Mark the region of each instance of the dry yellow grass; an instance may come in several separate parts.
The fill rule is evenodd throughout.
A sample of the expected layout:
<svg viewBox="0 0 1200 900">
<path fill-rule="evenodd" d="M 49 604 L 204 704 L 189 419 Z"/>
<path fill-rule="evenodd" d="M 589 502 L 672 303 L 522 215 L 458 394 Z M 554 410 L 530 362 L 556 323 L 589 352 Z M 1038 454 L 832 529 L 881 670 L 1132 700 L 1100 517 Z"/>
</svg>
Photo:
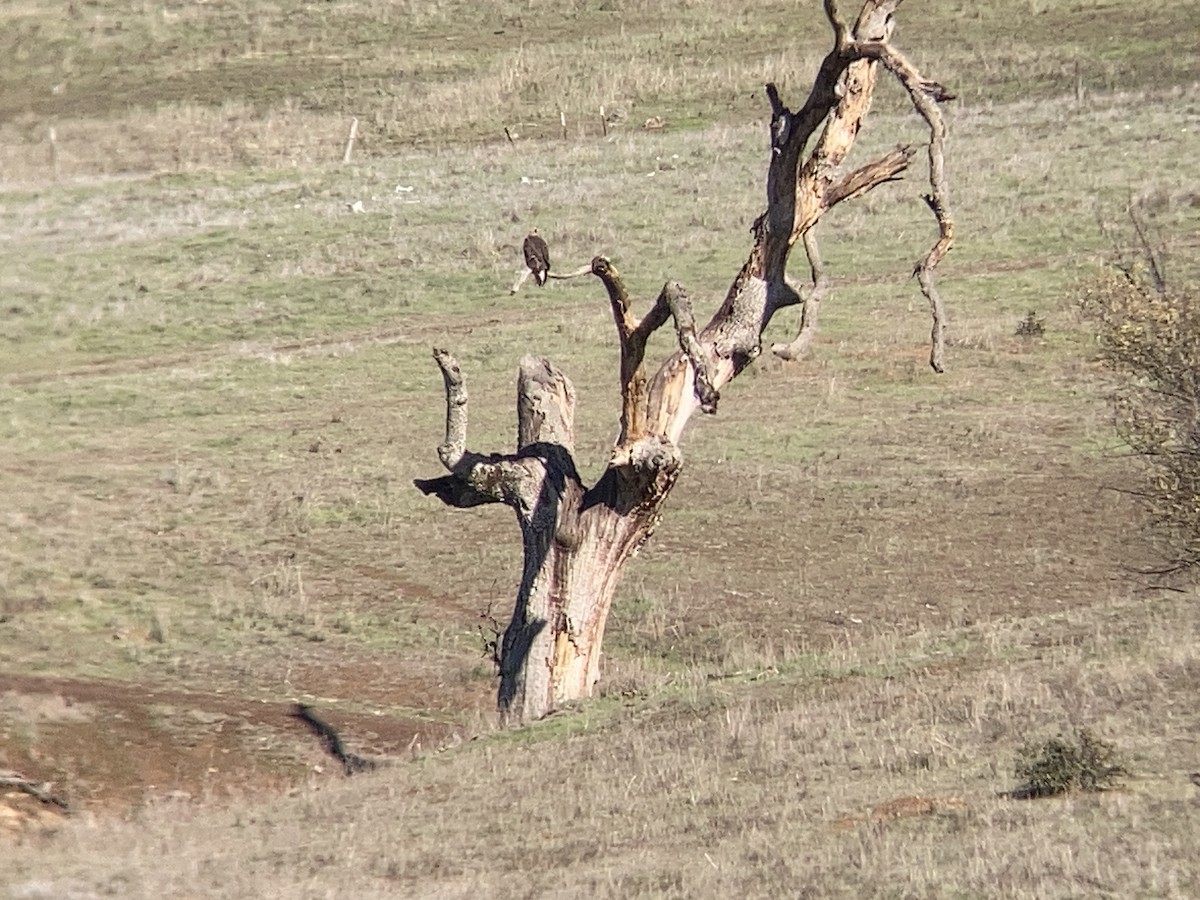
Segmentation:
<svg viewBox="0 0 1200 900">
<path fill-rule="evenodd" d="M 49 837 L 28 826 L 1 852 L 0 886 L 14 896 L 764 896 L 1196 896 L 1195 790 L 1196 597 L 1142 590 L 1129 568 L 1145 561 L 1135 504 L 1114 490 L 1138 474 L 1111 434 L 1094 345 L 1068 306 L 1072 285 L 1108 252 L 1095 221 L 1135 195 L 1155 197 L 1155 219 L 1176 254 L 1194 249 L 1199 178 L 1187 3 L 1160 3 L 1132 21 L 1124 8 L 1075 3 L 905 4 L 902 43 L 963 98 L 952 110 L 952 184 L 962 237 L 943 274 L 952 319 L 947 377 L 927 373 L 925 312 L 906 276 L 929 228 L 916 180 L 875 193 L 830 221 L 824 248 L 837 285 L 809 360 L 759 363 L 686 438 L 687 468 L 662 526 L 632 568 L 612 616 L 601 698 L 516 735 L 491 731 L 492 674 L 480 656 L 479 613 L 507 610 L 519 554 L 511 520 L 499 510 L 456 516 L 419 501 L 408 481 L 434 473 L 443 411 L 430 344 L 452 345 L 472 380 L 472 445 L 486 451 L 511 442 L 512 364 L 525 351 L 547 352 L 577 381 L 584 474 L 604 462 L 615 422 L 611 320 L 596 286 L 580 281 L 509 299 L 520 236 L 539 223 L 563 260 L 611 252 L 643 299 L 671 276 L 709 309 L 736 270 L 763 187 L 762 79 L 794 82 L 828 38 L 805 22 L 801 50 L 785 55 L 795 4 L 606 3 L 562 10 L 536 40 L 509 18 L 542 16 L 551 4 L 515 2 L 463 19 L 462 4 L 327 3 L 289 15 L 281 5 L 214 3 L 80 5 L 82 24 L 47 2 L 0 11 L 0 46 L 17 63 L 1 70 L 0 318 L 0 680 L 98 691 L 83 722 L 39 719 L 39 703 L 0 702 L 0 765 L 32 765 L 79 801 L 80 815 Z M 1126 753 L 1134 776 L 1122 792 L 1025 804 L 1002 800 L 1021 744 L 1085 726 Z M 292 698 L 318 702 L 355 749 L 395 756 L 396 766 L 346 783 L 281 711 Z M 861 141 L 864 151 L 889 147 L 903 118 L 885 102 Z M 364 123 L 353 165 L 339 165 L 350 114 Z M 600 102 L 627 115 L 603 140 L 592 110 Z M 559 104 L 575 125 L 567 140 L 529 138 L 554 129 Z M 1013 333 L 1031 309 L 1047 324 L 1040 338 Z M 46 135 L 56 127 L 60 181 L 54 184 Z M 516 122 L 526 136 L 511 147 L 497 129 Z"/>
<path fill-rule="evenodd" d="M 1087 610 L 859 641 L 759 678 L 693 684 L 671 698 L 626 700 L 550 719 L 522 735 L 498 735 L 336 785 L 322 779 L 272 803 L 155 804 L 124 824 L 86 818 L 51 840 L 30 839 L 11 852 L 4 879 L 14 896 L 62 896 L 68 891 L 116 890 L 125 896 L 474 896 L 752 896 L 1190 897 L 1200 888 L 1192 861 L 1197 790 L 1188 780 L 1200 719 L 1189 698 L 1200 685 L 1193 638 L 1199 619 L 1194 595 L 1170 594 L 1100 602 Z M 1135 773 L 1122 791 L 1037 802 L 1007 801 L 996 794 L 1012 787 L 1015 744 L 1083 722 L 1119 745 Z"/>
</svg>

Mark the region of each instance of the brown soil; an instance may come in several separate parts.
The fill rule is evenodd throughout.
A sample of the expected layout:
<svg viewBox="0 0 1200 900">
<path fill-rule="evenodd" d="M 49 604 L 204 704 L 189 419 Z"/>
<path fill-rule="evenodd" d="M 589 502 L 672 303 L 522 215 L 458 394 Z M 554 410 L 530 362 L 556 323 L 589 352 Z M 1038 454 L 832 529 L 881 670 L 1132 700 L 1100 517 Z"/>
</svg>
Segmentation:
<svg viewBox="0 0 1200 900">
<path fill-rule="evenodd" d="M 869 814 L 864 816 L 848 816 L 840 818 L 833 823 L 836 830 L 845 830 L 868 824 L 877 825 L 899 819 L 938 814 L 965 814 L 969 807 L 963 799 L 956 797 L 903 796 L 881 803 L 873 807 Z"/>
<path fill-rule="evenodd" d="M 305 724 L 292 716 L 292 704 L 116 682 L 0 674 L 0 767 L 47 786 L 50 793 L 66 801 L 73 810 L 127 813 L 158 799 L 221 800 L 284 790 L 315 777 L 343 777 L 339 763 L 324 753 L 319 742 Z M 394 757 L 420 745 L 428 748 L 450 738 L 454 728 L 445 724 L 319 709 L 321 716 L 341 732 L 349 750 L 364 756 Z M 52 827 L 64 814 L 57 808 L 16 790 L 0 794 L 0 833 L 23 833 Z"/>
</svg>

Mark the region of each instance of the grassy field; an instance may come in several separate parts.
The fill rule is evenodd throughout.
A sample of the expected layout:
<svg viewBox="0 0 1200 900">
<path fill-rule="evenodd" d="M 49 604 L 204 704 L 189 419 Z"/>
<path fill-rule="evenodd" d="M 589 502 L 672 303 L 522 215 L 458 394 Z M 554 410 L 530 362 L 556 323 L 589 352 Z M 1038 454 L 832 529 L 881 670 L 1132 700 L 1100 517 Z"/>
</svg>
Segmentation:
<svg viewBox="0 0 1200 900">
<path fill-rule="evenodd" d="M 506 617 L 519 576 L 520 538 L 507 510 L 450 511 L 417 493 L 410 480 L 437 475 L 445 402 L 430 347 L 447 346 L 461 359 L 472 393 L 471 447 L 511 449 L 516 362 L 542 352 L 568 371 L 579 391 L 578 456 L 586 479 L 600 473 L 617 427 L 616 342 L 603 289 L 584 278 L 509 295 L 525 232 L 538 225 L 562 269 L 609 254 L 645 305 L 668 276 L 684 283 L 701 313 L 714 309 L 749 247 L 746 229 L 763 204 L 768 78 L 796 105 L 829 41 L 817 5 L 617 2 L 340 2 L 294 7 L 258 1 L 28 3 L 0 7 L 0 367 L 0 767 L 54 783 L 80 811 L 65 821 L 18 795 L 0 795 L 1 888 L 13 896 L 579 896 L 1190 897 L 1198 894 L 1196 807 L 1200 615 L 1192 588 L 1162 590 L 1135 573 L 1154 558 L 1129 488 L 1141 473 L 1112 435 L 1105 399 L 1111 387 L 1072 299 L 1112 250 L 1101 229 L 1138 201 L 1174 273 L 1194 273 L 1200 242 L 1200 120 L 1190 3 L 1168 0 L 1138 11 L 1110 2 L 911 0 L 901 8 L 898 44 L 961 98 L 949 107 L 951 191 L 960 239 L 941 272 L 951 318 L 946 375 L 928 371 L 925 303 L 907 273 L 933 236 L 917 176 L 832 213 L 821 231 L 833 291 L 810 357 L 796 364 L 763 359 L 726 390 L 719 416 L 696 421 L 683 442 L 687 465 L 658 532 L 628 570 L 610 619 L 600 697 L 517 733 L 495 731 L 486 616 Z M 1005 800 L 1020 747 L 1083 727 L 1118 745 L 1132 773 L 1120 791 L 1031 802 Z M 392 757 L 387 769 L 346 781 L 289 712 L 295 700 L 317 704 L 356 750 Z M 860 140 L 859 157 L 923 136 L 897 90 L 886 89 Z M 341 158 L 352 117 L 363 135 L 348 165 Z M 767 341 L 793 336 L 793 312 L 774 323 Z M 1016 334 L 1031 312 L 1045 334 Z"/>
</svg>

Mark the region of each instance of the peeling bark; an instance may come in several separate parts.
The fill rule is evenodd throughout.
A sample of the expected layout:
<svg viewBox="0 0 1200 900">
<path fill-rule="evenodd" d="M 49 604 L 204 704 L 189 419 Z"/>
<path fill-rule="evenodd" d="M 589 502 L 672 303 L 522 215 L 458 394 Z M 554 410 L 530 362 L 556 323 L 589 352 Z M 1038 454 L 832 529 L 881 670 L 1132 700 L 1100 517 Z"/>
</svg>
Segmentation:
<svg viewBox="0 0 1200 900">
<path fill-rule="evenodd" d="M 950 97 L 940 85 L 926 80 L 891 43 L 897 0 L 867 0 L 852 28 L 845 24 L 834 0 L 823 3 L 835 39 L 801 108 L 790 110 L 773 84 L 765 86 L 772 111 L 766 188 L 767 209 L 753 224 L 751 250 L 714 317 L 699 331 L 685 290 L 678 283 L 667 283 L 640 319 L 618 269 L 604 256 L 594 257 L 589 270 L 606 288 L 619 341 L 620 431 L 604 474 L 590 489 L 580 480 L 574 457 L 574 390 L 567 376 L 542 357 L 523 358 L 518 377 L 516 450 L 507 454 L 480 454 L 467 450 L 467 390 L 458 362 L 446 351 L 434 350 L 446 389 L 446 436 L 437 453 L 449 475 L 415 482 L 418 489 L 458 508 L 502 501 L 515 510 L 524 541 L 524 563 L 513 614 L 500 645 L 498 707 L 503 721 L 517 724 L 535 719 L 570 701 L 589 696 L 600 675 L 600 651 L 607 617 L 623 567 L 651 535 L 683 465 L 678 441 L 695 411 L 715 413 L 721 389 L 761 353 L 763 332 L 778 309 L 803 302 L 802 330 L 793 343 L 772 348 L 779 355 L 794 359 L 811 341 L 819 307 L 830 286 L 822 267 L 814 227 L 829 209 L 901 176 L 915 155 L 911 147 L 900 147 L 844 175 L 839 172 L 869 109 L 880 67 L 897 78 L 930 128 L 928 204 L 938 224 L 938 239 L 915 269 L 933 315 L 931 366 L 941 372 L 944 318 L 932 273 L 954 241 L 944 179 L 944 129 L 937 103 Z M 680 347 L 648 375 L 645 357 L 647 338 L 671 321 Z M 805 247 L 813 282 L 803 297 L 786 276 L 790 253 L 797 240 Z"/>
</svg>

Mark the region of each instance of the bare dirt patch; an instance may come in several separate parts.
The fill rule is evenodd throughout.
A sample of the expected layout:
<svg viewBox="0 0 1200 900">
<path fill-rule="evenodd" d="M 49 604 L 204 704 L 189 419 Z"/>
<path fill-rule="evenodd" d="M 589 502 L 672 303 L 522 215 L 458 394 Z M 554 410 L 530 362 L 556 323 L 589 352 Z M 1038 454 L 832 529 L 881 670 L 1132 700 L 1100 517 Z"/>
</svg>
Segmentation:
<svg viewBox="0 0 1200 900">
<path fill-rule="evenodd" d="M 0 675 L 0 768 L 16 771 L 33 781 L 45 782 L 76 811 L 126 813 L 160 799 L 226 800 L 283 791 L 317 776 L 340 777 L 336 764 L 325 756 L 307 728 L 292 716 L 292 703 L 258 701 L 244 697 L 114 682 L 51 677 Z M 419 743 L 432 747 L 451 736 L 452 726 L 385 715 L 322 710 L 322 715 L 344 733 L 359 753 L 385 757 L 403 754 Z M 23 793 L 0 794 L 0 834 L 52 827 L 62 814 Z"/>
</svg>

